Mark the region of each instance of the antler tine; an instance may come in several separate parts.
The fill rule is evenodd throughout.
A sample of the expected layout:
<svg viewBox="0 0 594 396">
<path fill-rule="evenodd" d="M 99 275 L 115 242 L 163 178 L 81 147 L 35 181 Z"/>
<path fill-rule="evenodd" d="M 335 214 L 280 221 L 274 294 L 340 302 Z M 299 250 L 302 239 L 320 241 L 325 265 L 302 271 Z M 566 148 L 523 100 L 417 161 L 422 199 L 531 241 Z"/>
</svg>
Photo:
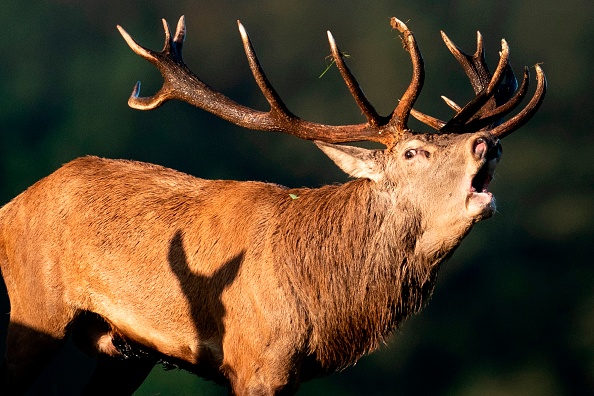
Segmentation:
<svg viewBox="0 0 594 396">
<path fill-rule="evenodd" d="M 380 116 L 366 97 L 357 81 L 347 66 L 343 59 L 343 54 L 339 51 L 334 38 L 330 31 L 326 31 L 334 60 L 342 76 L 352 95 L 368 122 L 371 126 L 378 127 L 386 122 L 382 122 L 383 117 Z"/>
<path fill-rule="evenodd" d="M 460 106 L 455 102 L 447 97 L 443 95 L 441 97 L 450 108 L 457 112 L 461 111 L 462 107 Z"/>
<path fill-rule="evenodd" d="M 176 28 L 175 34 L 173 40 L 171 36 L 171 30 L 168 23 L 165 19 L 162 19 L 163 26 L 165 35 L 164 46 L 161 53 L 166 54 L 171 54 L 172 56 L 182 62 L 182 51 L 186 33 L 186 29 L 185 16 L 182 15 L 179 19 Z"/>
<path fill-rule="evenodd" d="M 486 87 L 486 83 L 491 79 L 491 76 L 486 65 L 486 61 L 484 51 L 483 37 L 479 31 L 477 31 L 477 49 L 473 55 L 468 55 L 453 43 L 445 33 L 446 32 L 440 31 L 441 35 L 444 42 L 450 51 L 462 66 L 471 82 L 476 95 Z"/>
<path fill-rule="evenodd" d="M 163 26 L 165 35 L 164 45 L 162 51 L 160 52 L 169 53 L 171 49 L 171 31 L 168 23 L 163 17 L 162 22 Z M 179 23 L 182 20 L 183 16 L 181 16 Z"/>
<path fill-rule="evenodd" d="M 439 130 L 445 126 L 446 122 L 436 118 L 423 113 L 414 109 L 411 109 L 411 113 L 410 113 L 413 117 L 431 127 L 436 130 Z"/>
<path fill-rule="evenodd" d="M 288 109 L 278 94 L 271 85 L 260 64 L 248 34 L 245 28 L 238 19 L 237 22 L 248 62 L 253 75 L 258 86 L 271 107 L 271 111 L 276 114 L 283 115 L 287 118 L 291 119 L 295 117 Z"/>
<path fill-rule="evenodd" d="M 136 42 L 124 29 L 124 28 L 119 25 L 117 25 L 118 30 L 128 45 L 132 50 L 135 54 L 139 55 L 152 63 L 154 58 L 154 52 L 149 49 L 144 47 Z M 166 24 L 165 31 L 165 48 L 167 48 L 168 39 L 169 35 L 169 29 Z"/>
<path fill-rule="evenodd" d="M 440 131 L 444 133 L 458 128 L 467 122 L 492 98 L 504 77 L 508 67 L 509 51 L 509 47 L 506 41 L 502 39 L 502 50 L 497 68 L 492 78 L 487 70 L 482 49 L 482 45 L 478 45 L 479 48 L 473 57 L 468 56 L 456 47 L 452 43 L 442 31 L 442 35 L 449 48 L 459 61 L 464 60 L 460 62 L 465 70 L 470 79 L 475 90 L 482 87 L 474 98 L 455 115 Z M 489 81 L 485 88 L 485 81 Z"/>
<path fill-rule="evenodd" d="M 431 127 L 436 130 L 440 130 L 447 124 L 446 122 L 436 118 L 423 113 L 414 109 L 411 109 L 411 115 L 420 121 Z M 460 106 L 452 100 L 442 95 L 441 97 L 449 107 L 453 109 L 457 113 L 461 111 L 462 107 Z"/>
<path fill-rule="evenodd" d="M 476 131 L 486 127 L 495 123 L 503 117 L 515 109 L 521 102 L 524 98 L 528 90 L 529 84 L 529 69 L 525 67 L 522 83 L 519 88 L 511 98 L 511 99 L 500 106 L 486 113 L 481 115 L 481 117 L 470 121 L 464 126 L 464 130 L 471 131 Z"/>
<path fill-rule="evenodd" d="M 501 139 L 518 129 L 531 119 L 539 108 L 545 98 L 547 83 L 544 73 L 539 64 L 535 65 L 537 81 L 537 85 L 535 93 L 530 101 L 523 110 L 510 119 L 498 126 L 492 129 L 491 133 Z"/>
<path fill-rule="evenodd" d="M 119 25 L 117 25 L 117 28 L 130 48 L 138 55 L 147 60 L 152 61 L 154 57 L 154 52 L 144 47 L 139 44 Z M 169 33 L 166 31 L 166 35 Z M 167 39 L 166 42 L 167 44 Z"/>
<path fill-rule="evenodd" d="M 181 55 L 181 51 L 185 40 L 186 33 L 186 29 L 185 16 L 181 16 L 178 22 L 176 29 L 176 32 L 173 41 L 176 45 L 176 48 L 180 55 Z M 165 20 L 164 21 L 166 24 Z"/>
<path fill-rule="evenodd" d="M 391 22 L 391 27 L 398 30 L 404 35 L 403 40 L 405 46 L 410 55 L 413 66 L 413 75 L 410 83 L 408 87 L 394 111 L 389 124 L 395 127 L 396 132 L 401 133 L 408 130 L 407 122 L 413 106 L 423 86 L 424 80 L 424 66 L 422 57 L 416 43 L 414 36 L 405 23 L 394 17 L 392 17 Z"/>
</svg>

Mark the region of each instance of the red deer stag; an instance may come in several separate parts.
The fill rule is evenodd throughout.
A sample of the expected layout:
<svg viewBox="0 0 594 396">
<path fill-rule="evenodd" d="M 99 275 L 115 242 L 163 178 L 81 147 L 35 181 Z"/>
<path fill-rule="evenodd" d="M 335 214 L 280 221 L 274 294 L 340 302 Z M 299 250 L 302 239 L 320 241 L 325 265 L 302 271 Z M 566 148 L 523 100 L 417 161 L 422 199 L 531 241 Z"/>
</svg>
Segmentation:
<svg viewBox="0 0 594 396">
<path fill-rule="evenodd" d="M 153 97 L 140 97 L 137 83 L 128 104 L 137 109 L 152 109 L 171 99 L 183 100 L 244 128 L 288 133 L 312 141 L 354 180 L 341 185 L 292 189 L 269 183 L 204 180 L 152 164 L 87 157 L 74 160 L 20 194 L 0 210 L 0 263 L 11 303 L 6 356 L 1 373 L 2 389 L 12 394 L 23 393 L 69 335 L 82 349 L 98 355 L 97 367 L 86 389 L 89 394 L 133 393 L 159 360 L 228 386 L 233 395 L 295 394 L 301 382 L 354 364 L 363 355 L 374 351 L 406 317 L 420 310 L 432 291 L 440 264 L 449 257 L 475 223 L 494 214 L 494 198 L 487 189 L 502 150 L 498 140 L 520 127 L 537 111 L 545 95 L 546 79 L 540 67 L 535 65 L 537 86 L 530 102 L 507 121 L 502 121 L 526 96 L 529 80 L 528 67 L 519 86 L 508 62 L 508 46 L 504 40 L 495 73 L 487 70 L 480 33 L 475 55 L 464 54 L 444 34 L 442 38 L 468 75 L 476 95 L 465 107 L 446 100 L 457 112 L 447 123 L 412 109 L 424 82 L 423 61 L 412 33 L 398 18 L 391 19 L 391 26 L 399 31 L 413 64 L 412 80 L 391 116 L 380 116 L 370 104 L 345 63 L 332 35 L 328 34 L 334 61 L 367 122 L 356 125 L 334 126 L 305 121 L 290 112 L 266 78 L 243 25 L 239 28 L 251 70 L 271 108 L 267 113 L 247 108 L 216 92 L 189 70 L 181 57 L 186 28 L 183 16 L 173 37 L 165 20 L 165 48 L 159 53 L 138 45 L 121 27 L 117 27 L 133 51 L 155 65 L 165 78 L 162 88 Z M 407 126 L 410 114 L 435 129 L 438 133 L 416 133 Z M 335 144 L 358 141 L 380 142 L 387 148 L 374 150 Z"/>
</svg>

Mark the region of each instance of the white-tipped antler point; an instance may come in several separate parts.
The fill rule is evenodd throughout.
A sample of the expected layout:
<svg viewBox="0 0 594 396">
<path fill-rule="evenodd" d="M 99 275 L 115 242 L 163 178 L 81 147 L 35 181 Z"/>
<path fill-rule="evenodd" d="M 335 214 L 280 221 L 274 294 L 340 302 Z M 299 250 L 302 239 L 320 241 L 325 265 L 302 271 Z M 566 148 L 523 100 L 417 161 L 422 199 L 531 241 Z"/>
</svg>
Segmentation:
<svg viewBox="0 0 594 396">
<path fill-rule="evenodd" d="M 166 35 L 168 35 L 170 31 L 169 26 L 165 18 L 162 18 L 162 22 L 164 30 Z"/>
<path fill-rule="evenodd" d="M 447 105 L 455 111 L 458 112 L 463 108 L 460 106 L 452 100 L 447 97 L 443 95 L 440 97 L 445 101 Z"/>
<path fill-rule="evenodd" d="M 117 28 L 124 39 L 130 48 L 137 54 L 144 58 L 148 58 L 148 52 L 133 39 L 120 25 L 117 25 Z"/>
<path fill-rule="evenodd" d="M 243 41 L 245 41 L 249 40 L 248 34 L 245 28 L 242 23 L 239 20 L 237 21 L 239 30 Z"/>
<path fill-rule="evenodd" d="M 327 34 L 328 40 L 332 50 L 334 51 L 337 47 L 335 40 L 331 32 L 328 29 Z"/>
<path fill-rule="evenodd" d="M 174 39 L 175 42 L 178 43 L 182 44 L 185 39 L 186 32 L 186 28 L 185 17 L 183 14 L 178 21 L 178 22 Z"/>
</svg>

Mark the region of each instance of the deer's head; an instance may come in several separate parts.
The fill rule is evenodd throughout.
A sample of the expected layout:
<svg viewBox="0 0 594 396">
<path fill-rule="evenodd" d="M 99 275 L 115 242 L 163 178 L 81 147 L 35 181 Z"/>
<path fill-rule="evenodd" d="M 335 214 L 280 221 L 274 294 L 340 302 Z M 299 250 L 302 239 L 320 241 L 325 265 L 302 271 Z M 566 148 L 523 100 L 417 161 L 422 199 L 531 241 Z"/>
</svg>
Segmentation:
<svg viewBox="0 0 594 396">
<path fill-rule="evenodd" d="M 172 38 L 167 23 L 163 20 L 166 37 L 164 49 L 159 53 L 138 45 L 119 25 L 119 30 L 129 45 L 135 52 L 155 65 L 164 77 L 163 87 L 153 97 L 139 97 L 140 83 L 136 84 L 128 104 L 135 109 L 152 109 L 171 99 L 185 101 L 240 126 L 252 129 L 288 133 L 304 139 L 312 140 L 342 169 L 352 177 L 370 179 L 378 190 L 383 191 L 393 197 L 400 196 L 410 200 L 418 207 L 433 203 L 427 210 L 435 212 L 434 221 L 446 221 L 454 216 L 471 223 L 491 216 L 495 209 L 494 200 L 487 188 L 501 154 L 500 139 L 522 126 L 535 114 L 544 98 L 546 89 L 546 79 L 540 65 L 535 65 L 537 84 L 533 97 L 523 109 L 505 122 L 504 117 L 515 109 L 526 95 L 530 78 L 528 68 L 524 68 L 523 80 L 519 86 L 509 63 L 509 47 L 504 39 L 498 64 L 494 74 L 490 73 L 485 61 L 482 36 L 477 33 L 477 49 L 473 55 L 468 55 L 457 48 L 442 31 L 442 36 L 449 49 L 463 67 L 477 95 L 463 107 L 444 97 L 447 104 L 455 110 L 455 114 L 447 123 L 415 110 L 413 106 L 422 88 L 424 80 L 423 61 L 413 34 L 404 23 L 393 17 L 390 24 L 401 33 L 404 46 L 410 54 L 413 66 L 412 80 L 393 112 L 387 116 L 379 115 L 370 103 L 345 63 L 332 35 L 327 32 L 334 60 L 351 93 L 367 121 L 363 124 L 332 126 L 303 120 L 289 111 L 267 79 L 260 65 L 245 28 L 239 23 L 239 28 L 250 67 L 257 83 L 271 107 L 270 111 L 263 112 L 245 107 L 213 90 L 188 69 L 182 58 L 182 48 L 186 32 L 185 21 L 182 15 Z M 437 131 L 432 133 L 419 133 L 407 127 L 410 114 Z M 381 143 L 387 147 L 382 150 L 372 150 L 335 143 L 370 141 Z"/>
</svg>

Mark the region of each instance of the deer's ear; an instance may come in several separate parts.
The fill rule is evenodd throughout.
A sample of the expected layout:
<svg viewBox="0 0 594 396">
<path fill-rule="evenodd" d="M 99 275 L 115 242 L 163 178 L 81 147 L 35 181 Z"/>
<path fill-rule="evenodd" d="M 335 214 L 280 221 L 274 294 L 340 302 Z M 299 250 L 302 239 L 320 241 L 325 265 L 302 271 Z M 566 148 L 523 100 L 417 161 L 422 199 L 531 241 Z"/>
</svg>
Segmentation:
<svg viewBox="0 0 594 396">
<path fill-rule="evenodd" d="M 379 153 L 383 150 L 371 150 L 358 147 L 338 145 L 317 141 L 313 142 L 333 161 L 337 164 L 339 168 L 352 177 L 357 178 L 368 178 L 375 181 L 379 181 L 383 176 L 383 168 L 378 160 Z"/>
</svg>

